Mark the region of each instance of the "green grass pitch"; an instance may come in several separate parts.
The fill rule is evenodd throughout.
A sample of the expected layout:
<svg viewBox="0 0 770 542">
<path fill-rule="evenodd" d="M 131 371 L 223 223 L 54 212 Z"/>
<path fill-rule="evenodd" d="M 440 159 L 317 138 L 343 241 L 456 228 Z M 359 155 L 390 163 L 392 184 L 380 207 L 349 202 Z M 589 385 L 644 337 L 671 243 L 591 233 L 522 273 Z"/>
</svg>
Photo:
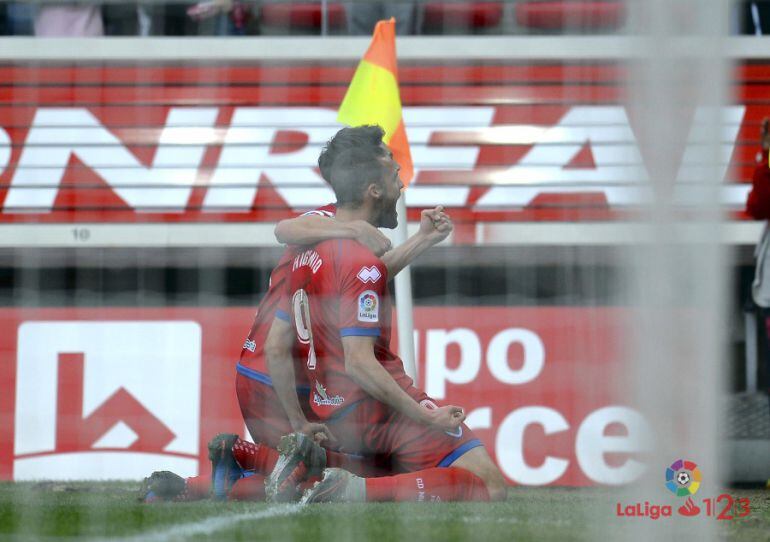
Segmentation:
<svg viewBox="0 0 770 542">
<path fill-rule="evenodd" d="M 427 540 L 487 542 L 491 540 L 592 540 L 596 538 L 595 525 L 621 529 L 627 520 L 613 516 L 618 494 L 608 489 L 512 488 L 507 502 L 490 504 L 478 503 L 402 503 L 313 505 L 302 508 L 297 505 L 269 505 L 262 503 L 220 503 L 214 502 L 143 504 L 136 501 L 137 484 L 123 483 L 0 483 L 0 540 L 117 540 L 141 542 L 185 540 L 263 540 L 330 541 L 395 540 L 413 542 Z M 751 498 L 753 513 L 746 519 L 718 523 L 723 538 L 735 540 L 770 540 L 770 490 L 730 490 L 732 494 Z"/>
</svg>

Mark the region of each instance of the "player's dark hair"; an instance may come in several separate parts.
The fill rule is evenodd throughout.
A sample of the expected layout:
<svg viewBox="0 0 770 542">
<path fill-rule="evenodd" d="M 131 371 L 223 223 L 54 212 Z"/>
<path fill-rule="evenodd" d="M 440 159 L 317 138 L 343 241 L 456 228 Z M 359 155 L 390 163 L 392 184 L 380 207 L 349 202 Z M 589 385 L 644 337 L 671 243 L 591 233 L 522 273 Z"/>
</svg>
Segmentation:
<svg viewBox="0 0 770 542">
<path fill-rule="evenodd" d="M 381 183 L 385 174 L 385 165 L 382 160 L 386 155 L 381 147 L 364 146 L 348 148 L 338 154 L 331 168 L 331 185 L 335 193 L 338 206 L 348 206 L 357 207 L 363 202 L 365 191 L 373 183 Z"/>
<path fill-rule="evenodd" d="M 327 142 L 318 159 L 318 164 L 321 174 L 326 181 L 332 183 L 331 170 L 333 165 L 339 154 L 347 149 L 361 147 L 380 147 L 384 135 L 384 131 L 380 126 L 374 125 L 367 125 L 355 127 L 347 127 L 340 130 Z"/>
</svg>

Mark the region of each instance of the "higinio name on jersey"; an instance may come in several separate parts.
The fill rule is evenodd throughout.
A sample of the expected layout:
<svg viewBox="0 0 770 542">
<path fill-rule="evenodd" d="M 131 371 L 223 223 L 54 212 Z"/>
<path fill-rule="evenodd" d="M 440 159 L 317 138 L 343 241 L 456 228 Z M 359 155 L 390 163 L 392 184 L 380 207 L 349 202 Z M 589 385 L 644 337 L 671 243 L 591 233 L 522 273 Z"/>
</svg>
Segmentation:
<svg viewBox="0 0 770 542">
<path fill-rule="evenodd" d="M 294 258 L 292 271 L 296 271 L 299 267 L 306 266 L 310 267 L 314 275 L 319 270 L 323 263 L 323 262 L 318 253 L 311 249 L 306 251 Z"/>
</svg>

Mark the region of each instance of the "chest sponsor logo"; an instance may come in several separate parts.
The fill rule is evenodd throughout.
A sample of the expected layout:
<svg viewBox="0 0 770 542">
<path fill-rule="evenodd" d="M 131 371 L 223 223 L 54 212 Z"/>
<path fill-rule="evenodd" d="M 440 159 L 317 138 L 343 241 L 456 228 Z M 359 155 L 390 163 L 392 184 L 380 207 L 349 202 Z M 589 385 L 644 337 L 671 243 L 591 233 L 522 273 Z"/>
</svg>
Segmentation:
<svg viewBox="0 0 770 542">
<path fill-rule="evenodd" d="M 345 401 L 344 397 L 339 395 L 329 396 L 324 386 L 319 383 L 321 382 L 315 381 L 314 401 L 317 406 L 341 406 Z"/>
</svg>

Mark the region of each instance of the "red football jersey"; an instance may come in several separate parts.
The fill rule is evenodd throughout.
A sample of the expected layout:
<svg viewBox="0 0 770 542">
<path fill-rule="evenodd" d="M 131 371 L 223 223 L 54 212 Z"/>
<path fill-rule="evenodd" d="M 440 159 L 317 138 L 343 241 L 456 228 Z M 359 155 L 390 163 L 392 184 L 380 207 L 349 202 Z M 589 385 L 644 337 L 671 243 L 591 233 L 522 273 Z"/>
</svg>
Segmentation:
<svg viewBox="0 0 770 542">
<path fill-rule="evenodd" d="M 271 273 L 268 290 L 258 307 L 250 332 L 242 348 L 240 359 L 240 365 L 267 374 L 266 360 L 264 353 L 264 344 L 275 316 L 275 312 L 285 289 L 290 269 L 289 265 L 299 249 L 298 247 L 287 247 L 278 263 Z M 302 216 L 314 214 L 331 217 L 335 217 L 336 207 L 333 203 L 303 214 Z"/>
<path fill-rule="evenodd" d="M 322 420 L 368 396 L 346 373 L 342 338 L 348 336 L 376 336 L 375 357 L 404 389 L 413 382 L 404 372 L 402 362 L 389 348 L 391 333 L 391 303 L 387 283 L 388 279 L 386 265 L 363 245 L 354 240 L 328 240 L 299 253 L 293 258 L 286 296 L 275 316 L 295 323 L 299 345 L 298 362 L 302 364 L 310 387 L 310 407 Z"/>
</svg>

